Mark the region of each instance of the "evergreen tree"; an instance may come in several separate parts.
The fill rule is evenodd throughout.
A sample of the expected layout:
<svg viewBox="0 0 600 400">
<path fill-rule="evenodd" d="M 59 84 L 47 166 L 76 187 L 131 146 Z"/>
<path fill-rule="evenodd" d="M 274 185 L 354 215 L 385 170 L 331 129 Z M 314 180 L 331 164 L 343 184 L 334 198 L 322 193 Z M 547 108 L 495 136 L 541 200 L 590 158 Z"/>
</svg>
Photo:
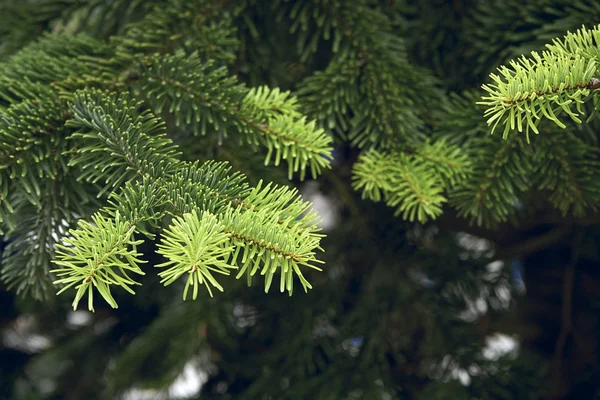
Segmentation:
<svg viewBox="0 0 600 400">
<path fill-rule="evenodd" d="M 9 399 L 101 399 L 124 398 L 258 399 L 591 399 L 599 396 L 600 367 L 599 176 L 600 5 L 590 0 L 483 1 L 277 0 L 4 0 L 0 5 L 0 171 L 1 289 L 0 396 Z M 190 370 L 201 380 L 197 388 L 179 395 L 176 382 Z M 513 346 L 502 352 L 492 345 L 502 338 Z"/>
</svg>

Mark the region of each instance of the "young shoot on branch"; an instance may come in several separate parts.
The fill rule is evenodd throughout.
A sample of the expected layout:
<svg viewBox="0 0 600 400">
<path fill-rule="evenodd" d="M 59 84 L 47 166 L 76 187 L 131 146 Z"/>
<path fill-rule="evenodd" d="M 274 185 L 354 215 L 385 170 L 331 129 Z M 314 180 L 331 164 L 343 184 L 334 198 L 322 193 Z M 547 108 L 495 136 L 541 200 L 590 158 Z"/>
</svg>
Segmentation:
<svg viewBox="0 0 600 400">
<path fill-rule="evenodd" d="M 584 27 L 573 34 L 569 33 L 563 40 L 556 40 L 542 53 L 532 52 L 530 56 L 511 61 L 509 66 L 501 66 L 498 70 L 499 74 L 490 74 L 493 83 L 481 86 L 487 93 L 479 103 L 488 107 L 484 114 L 493 133 L 499 124 L 504 125 L 503 137 L 506 138 L 511 130 L 525 131 L 529 142 L 530 131 L 539 134 L 538 125 L 543 118 L 549 119 L 562 128 L 567 127 L 559 117 L 563 112 L 577 123 L 583 122 L 580 118 L 585 112 L 582 105 L 592 98 L 596 100 L 600 82 L 599 64 L 600 58 L 599 40 L 600 36 L 599 26 L 590 31 Z"/>
</svg>

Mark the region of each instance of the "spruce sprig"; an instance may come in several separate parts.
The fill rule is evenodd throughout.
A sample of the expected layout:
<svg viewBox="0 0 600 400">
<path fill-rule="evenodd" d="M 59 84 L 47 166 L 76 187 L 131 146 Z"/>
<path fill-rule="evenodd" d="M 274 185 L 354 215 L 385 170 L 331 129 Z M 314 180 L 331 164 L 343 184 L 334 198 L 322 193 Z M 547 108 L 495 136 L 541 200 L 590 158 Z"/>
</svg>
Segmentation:
<svg viewBox="0 0 600 400">
<path fill-rule="evenodd" d="M 170 139 L 166 138 L 164 123 L 148 110 L 137 111 L 141 109 L 141 102 L 132 101 L 130 96 L 126 92 L 119 95 L 101 90 L 92 89 L 76 92 L 71 109 L 74 118 L 68 122 L 69 127 L 80 128 L 71 135 L 71 139 L 80 142 L 74 156 L 69 162 L 69 166 L 78 166 L 83 170 L 79 178 L 94 182 L 103 181 L 104 185 L 98 196 L 115 187 L 121 186 L 129 179 L 138 175 L 152 174 L 159 168 L 170 168 L 176 164 L 179 152 Z M 110 162 L 98 163 L 99 152 L 110 157 Z"/>
<path fill-rule="evenodd" d="M 75 310 L 79 302 L 86 293 L 88 294 L 88 308 L 94 312 L 93 299 L 93 289 L 97 290 L 106 301 L 114 308 L 118 307 L 111 291 L 111 286 L 116 285 L 135 295 L 131 286 L 140 284 L 130 277 L 128 273 L 145 275 L 138 264 L 146 262 L 138 258 L 141 254 L 136 251 L 136 246 L 144 242 L 134 238 L 135 225 L 130 221 L 125 220 L 117 213 L 114 219 L 105 217 L 98 213 L 92 216 L 92 223 L 80 219 L 77 230 L 69 230 L 70 235 L 57 245 L 55 264 L 60 267 L 51 271 L 59 278 L 52 283 L 66 285 L 57 292 L 57 295 L 74 286 L 77 291 L 72 305 Z"/>
<path fill-rule="evenodd" d="M 239 140 L 255 145 L 265 146 L 268 150 L 265 160 L 265 165 L 272 163 L 277 166 L 284 159 L 288 164 L 289 178 L 295 172 L 300 172 L 300 178 L 304 179 L 308 168 L 314 178 L 324 169 L 330 167 L 332 139 L 321 129 L 317 128 L 314 121 L 308 121 L 297 112 L 296 99 L 287 92 L 282 92 L 264 87 L 249 89 L 227 74 L 223 67 L 215 68 L 212 62 L 204 62 L 195 54 L 189 55 L 181 54 L 162 56 L 158 55 L 146 57 L 141 66 L 143 92 L 147 97 L 157 113 L 167 110 L 175 116 L 176 125 L 184 124 L 191 127 L 196 134 L 205 134 L 210 130 L 223 138 L 236 133 Z"/>
<path fill-rule="evenodd" d="M 157 268 L 168 268 L 158 274 L 162 283 L 166 286 L 170 285 L 183 275 L 188 274 L 183 294 L 183 299 L 187 299 L 188 289 L 192 287 L 192 299 L 197 299 L 199 285 L 204 284 L 212 298 L 211 285 L 220 291 L 224 290 L 214 277 L 213 273 L 229 275 L 229 269 L 238 269 L 235 265 L 228 264 L 227 261 L 233 248 L 230 239 L 230 235 L 226 233 L 222 224 L 215 216 L 206 211 L 199 215 L 195 210 L 173 220 L 173 224 L 163 232 L 161 239 L 157 246 L 157 253 L 162 255 L 169 261 L 156 265 Z"/>
<path fill-rule="evenodd" d="M 381 151 L 373 150 L 363 153 L 353 167 L 353 186 L 355 190 L 361 190 L 363 198 L 368 198 L 374 201 L 385 201 L 388 206 L 396 207 L 396 214 L 411 221 L 417 220 L 423 222 L 437 218 L 442 212 L 442 205 L 448 201 L 444 193 L 468 177 L 471 165 L 467 154 L 461 151 L 459 147 L 450 144 L 443 140 L 435 142 L 428 142 L 418 148 L 417 152 Z"/>
<path fill-rule="evenodd" d="M 592 30 L 582 29 L 573 34 L 569 33 L 562 41 L 557 39 L 552 44 L 547 46 L 549 50 L 540 53 L 533 51 L 529 57 L 524 56 L 498 68 L 498 74 L 490 74 L 493 83 L 481 86 L 487 93 L 479 103 L 488 107 L 484 114 L 493 133 L 499 124 L 504 125 L 503 138 L 507 137 L 511 130 L 525 131 L 528 143 L 530 131 L 539 134 L 539 122 L 544 118 L 552 121 L 563 129 L 567 126 L 559 117 L 563 113 L 576 123 L 582 123 L 581 117 L 584 113 L 583 104 L 593 97 L 600 86 L 598 75 L 599 50 L 594 48 L 599 36 L 598 27 Z"/>
</svg>

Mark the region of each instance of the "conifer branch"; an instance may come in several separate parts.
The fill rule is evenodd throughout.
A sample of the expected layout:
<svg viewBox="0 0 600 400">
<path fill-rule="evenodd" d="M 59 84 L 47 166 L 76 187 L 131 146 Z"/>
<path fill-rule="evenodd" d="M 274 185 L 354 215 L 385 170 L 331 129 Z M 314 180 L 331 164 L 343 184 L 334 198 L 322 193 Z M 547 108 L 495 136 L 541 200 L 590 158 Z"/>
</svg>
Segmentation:
<svg viewBox="0 0 600 400">
<path fill-rule="evenodd" d="M 300 267 L 305 266 L 321 271 L 315 264 L 321 262 L 315 258 L 315 249 L 320 249 L 319 244 L 321 236 L 303 228 L 297 224 L 291 225 L 281 222 L 284 215 L 268 211 L 250 212 L 244 212 L 242 207 L 238 207 L 225 214 L 224 219 L 225 231 L 230 233 L 236 247 L 231 257 L 231 262 L 238 264 L 238 257 L 241 250 L 240 271 L 235 278 L 240 278 L 245 272 L 249 286 L 253 277 L 259 270 L 261 275 L 265 275 L 265 292 L 268 292 L 276 272 L 280 271 L 280 292 L 287 290 L 291 296 L 293 292 L 293 275 L 297 275 L 305 291 L 312 287 L 302 273 Z M 286 216 L 286 222 L 292 220 L 292 216 Z"/>
<path fill-rule="evenodd" d="M 198 207 L 211 212 L 223 223 L 223 229 L 231 238 L 234 248 L 230 263 L 241 268 L 236 278 L 240 278 L 246 272 L 248 285 L 261 266 L 261 275 L 266 275 L 265 291 L 269 290 L 274 274 L 281 268 L 280 291 L 286 289 L 291 294 L 293 290 L 293 274 L 298 276 L 305 290 L 311 287 L 299 268 L 302 265 L 318 269 L 314 264 L 321 262 L 315 258 L 315 250 L 322 250 L 318 244 L 323 235 L 319 234 L 318 217 L 309 203 L 301 200 L 296 190 L 269 184 L 263 188 L 261 182 L 248 193 L 236 198 L 231 196 L 223 197 L 222 192 L 204 193 L 200 197 L 204 201 L 195 203 L 195 194 L 187 196 L 190 191 L 184 189 L 190 184 L 194 185 L 197 181 L 187 183 L 180 181 L 175 186 L 183 187 L 185 195 L 174 204 L 178 204 L 178 213 Z M 207 186 L 198 186 L 199 190 L 207 190 Z M 223 165 L 214 165 L 224 171 Z M 242 250 L 242 259 L 237 258 Z M 253 267 L 248 267 L 251 260 Z"/>
<path fill-rule="evenodd" d="M 516 212 L 522 195 L 531 187 L 532 172 L 534 168 L 530 151 L 519 137 L 510 137 L 504 141 L 499 141 L 485 138 L 473 141 L 470 145 L 474 160 L 472 173 L 467 180 L 453 190 L 450 197 L 450 204 L 457 210 L 460 217 L 466 217 L 480 226 L 491 226 L 504 221 Z"/>
<path fill-rule="evenodd" d="M 551 135 L 539 143 L 535 159 L 537 183 L 539 189 L 549 191 L 549 201 L 565 216 L 571 208 L 574 216 L 583 216 L 588 211 L 597 211 L 600 200 L 600 183 L 596 178 L 600 170 L 600 164 L 597 160 L 599 151 L 597 147 L 586 144 L 572 133 L 566 132 L 562 135 Z"/>
<path fill-rule="evenodd" d="M 492 134 L 500 122 L 504 125 L 503 137 L 506 138 L 512 129 L 521 132 L 525 129 L 528 142 L 530 130 L 539 134 L 538 125 L 542 118 L 549 119 L 562 128 L 567 127 L 558 117 L 565 112 L 574 122 L 581 123 L 580 116 L 584 113 L 582 105 L 592 97 L 599 86 L 598 73 L 598 50 L 591 50 L 598 34 L 597 29 L 592 31 L 583 28 L 576 33 L 567 35 L 564 41 L 555 40 L 548 50 L 541 53 L 532 52 L 530 57 L 524 57 L 510 62 L 510 67 L 504 66 L 499 67 L 499 75 L 495 74 L 490 75 L 494 83 L 481 86 L 487 93 L 480 103 L 488 107 L 485 113 L 488 125 L 492 125 Z"/>
<path fill-rule="evenodd" d="M 5 197 L 11 189 L 22 188 L 24 194 L 32 204 L 39 208 L 41 207 L 41 181 L 45 179 L 54 180 L 65 165 L 61 165 L 61 153 L 67 146 L 62 127 L 69 116 L 65 104 L 51 100 L 40 101 L 36 100 L 25 100 L 9 107 L 1 113 L 0 128 L 0 186 Z M 53 91 L 47 91 L 45 95 L 53 95 Z"/>
<path fill-rule="evenodd" d="M 46 300 L 54 292 L 49 275 L 55 244 L 65 235 L 65 226 L 74 219 L 72 215 L 64 215 L 55 198 L 56 194 L 45 190 L 47 198 L 42 204 L 43 208 L 38 211 L 28 202 L 17 206 L 17 212 L 11 217 L 18 218 L 18 223 L 3 237 L 8 243 L 4 249 L 2 256 L 2 271 L 0 276 L 8 289 L 14 290 L 21 295 L 28 295 L 39 300 Z"/>
<path fill-rule="evenodd" d="M 496 228 L 519 210 L 520 203 L 525 201 L 525 197 L 536 179 L 534 153 L 520 137 L 510 135 L 506 140 L 486 134 L 488 130 L 486 123 L 481 117 L 480 108 L 474 104 L 480 94 L 476 90 L 449 97 L 449 102 L 439 112 L 436 117 L 440 122 L 436 125 L 434 134 L 437 140 L 442 140 L 460 148 L 462 153 L 469 161 L 470 166 L 466 178 L 457 183 L 449 194 L 449 204 L 458 212 L 458 216 L 464 218 L 480 227 Z"/>
<path fill-rule="evenodd" d="M 212 69 L 212 62 L 202 63 L 197 55 L 187 56 L 181 54 L 174 56 L 146 58 L 142 74 L 145 80 L 144 91 L 150 98 L 159 114 L 169 101 L 168 110 L 178 116 L 177 121 L 183 121 L 192 126 L 196 133 L 206 134 L 209 126 L 225 137 L 232 129 L 246 135 L 244 139 L 250 143 L 263 145 L 268 148 L 265 164 L 272 162 L 277 166 L 281 159 L 286 160 L 290 177 L 293 172 L 299 172 L 302 180 L 308 167 L 315 178 L 323 168 L 329 168 L 331 148 L 330 144 L 331 140 L 321 129 L 317 129 L 314 122 L 307 122 L 296 110 L 295 99 L 290 97 L 288 93 L 281 93 L 276 90 L 271 92 L 266 88 L 248 90 L 233 78 L 228 76 L 223 68 Z M 268 112 L 264 102 L 270 102 Z"/>
<path fill-rule="evenodd" d="M 43 87 L 37 87 L 46 92 L 51 88 L 55 89 L 61 87 L 61 83 L 73 79 L 77 79 L 81 82 L 84 78 L 102 81 L 104 77 L 112 78 L 114 74 L 109 65 L 90 62 L 90 58 L 111 58 L 114 54 L 113 49 L 105 43 L 85 35 L 65 36 L 47 34 L 42 39 L 29 45 L 14 55 L 8 60 L 0 65 L 0 85 L 7 88 L 0 91 L 2 97 L 13 91 L 30 99 L 32 92 L 28 88 L 36 89 L 32 83 L 43 84 Z"/>
<path fill-rule="evenodd" d="M 162 217 L 170 213 L 178 222 L 164 233 L 159 252 L 171 260 L 161 265 L 170 267 L 160 275 L 167 286 L 186 272 L 191 272 L 184 291 L 184 299 L 189 287 L 193 286 L 193 298 L 197 296 L 198 284 L 209 282 L 218 289 L 223 289 L 208 271 L 215 266 L 221 272 L 228 268 L 237 268 L 237 256 L 242 248 L 241 275 L 245 272 L 249 283 L 260 267 L 268 290 L 276 271 L 281 273 L 280 289 L 292 293 L 294 275 L 298 276 L 305 290 L 311 287 L 298 267 L 305 266 L 316 268 L 315 250 L 320 250 L 317 217 L 308 203 L 301 200 L 295 190 L 260 184 L 251 191 L 240 173 L 231 174 L 223 163 L 208 162 L 202 165 L 179 161 L 177 148 L 163 136 L 164 125 L 155 116 L 125 94 L 118 95 L 93 89 L 76 92 L 71 109 L 73 120 L 67 125 L 81 129 L 71 135 L 71 139 L 78 142 L 78 150 L 70 165 L 82 167 L 81 176 L 93 182 L 103 179 L 106 185 L 99 193 L 124 185 L 124 190 L 114 192 L 104 213 L 112 218 L 96 214 L 97 224 L 110 231 L 113 236 L 122 238 L 125 232 L 119 221 L 127 220 L 127 235 L 139 232 L 153 238 L 152 230 L 159 228 Z M 77 286 L 75 307 L 87 289 L 91 296 L 91 281 L 113 308 L 117 305 L 110 291 L 111 284 L 121 286 L 128 291 L 135 282 L 128 277 L 123 280 L 114 277 L 110 268 L 105 271 L 111 279 L 104 277 L 97 282 L 94 277 L 105 270 L 98 265 L 81 265 L 81 260 L 67 252 L 68 247 L 75 254 L 85 253 L 88 258 L 103 260 L 101 249 L 93 246 L 100 239 L 92 228 L 83 223 L 77 231 L 72 231 L 73 241 L 66 239 L 57 261 L 63 268 L 55 271 L 70 277 L 55 281 L 72 287 L 84 275 L 84 284 Z M 262 113 L 274 112 L 273 104 L 278 102 L 278 93 L 269 92 L 262 100 Z M 213 242 L 197 241 L 209 232 L 218 231 Z M 229 265 L 223 262 L 235 248 L 235 256 Z M 193 269 L 186 256 L 195 253 Z M 139 272 L 136 259 L 130 267 Z M 195 251 L 184 249 L 193 242 Z M 126 252 L 128 245 L 123 245 L 118 252 Z M 101 162 L 97 158 L 98 153 L 105 153 Z M 229 251 L 221 251 L 223 244 Z M 122 264 L 112 263 L 121 269 Z"/>
<path fill-rule="evenodd" d="M 292 6 L 291 14 L 294 21 L 293 31 L 307 31 L 312 21 L 319 29 L 311 29 L 313 37 L 309 38 L 298 33 L 300 52 L 309 52 L 321 37 L 334 37 L 334 61 L 328 68 L 344 71 L 340 64 L 348 63 L 359 67 L 359 76 L 354 85 L 360 101 L 354 101 L 347 93 L 346 84 L 336 88 L 317 86 L 317 76 L 306 79 L 302 93 L 309 100 L 315 97 L 346 99 L 354 116 L 350 123 L 348 137 L 354 145 L 361 147 L 372 145 L 385 149 L 397 144 L 413 143 L 423 138 L 425 126 L 422 119 L 413 109 L 440 99 L 436 81 L 424 71 L 408 62 L 403 41 L 393 34 L 389 18 L 364 0 L 350 4 L 326 1 L 318 3 L 299 1 Z M 344 108 L 329 111 L 328 123 L 330 127 L 335 120 L 344 121 Z M 336 89 L 338 93 L 328 93 L 326 97 L 322 90 L 330 91 Z M 324 73 L 332 77 L 333 71 Z M 350 68 L 346 73 L 355 74 Z"/>
<path fill-rule="evenodd" d="M 176 163 L 178 152 L 170 140 L 164 137 L 164 124 L 148 111 L 137 114 L 141 104 L 129 100 L 128 96 L 123 94 L 119 96 L 96 90 L 85 90 L 75 94 L 72 108 L 73 120 L 68 122 L 68 127 L 85 128 L 72 134 L 70 139 L 82 141 L 73 159 L 69 162 L 69 166 L 81 165 L 82 171 L 81 178 L 94 182 L 104 180 L 105 185 L 98 195 L 98 197 L 111 188 L 123 185 L 125 181 L 138 174 L 151 174 L 158 168 L 169 168 Z M 97 154 L 100 150 L 110 157 L 109 162 L 99 164 Z"/>
<path fill-rule="evenodd" d="M 374 201 L 384 200 L 389 206 L 397 207 L 396 214 L 401 214 L 403 218 L 412 221 L 416 219 L 421 222 L 436 218 L 441 214 L 443 204 L 448 200 L 442 193 L 464 180 L 468 175 L 471 166 L 467 155 L 458 148 L 441 140 L 434 143 L 427 143 L 419 148 L 415 153 L 392 152 L 384 153 L 374 150 L 364 153 L 354 165 L 353 174 L 353 189 L 363 191 L 363 198 L 369 198 Z"/>
<path fill-rule="evenodd" d="M 196 163 L 186 163 L 176 174 L 162 181 L 167 194 L 167 201 L 174 214 L 190 213 L 194 208 L 200 208 L 216 214 L 220 214 L 229 207 L 236 207 L 248 194 L 251 190 L 246 182 L 245 176 L 238 172 L 231 172 L 231 167 L 224 163 L 208 161 L 202 164 Z"/>
<path fill-rule="evenodd" d="M 142 20 L 131 23 L 123 34 L 112 38 L 112 41 L 118 45 L 120 54 L 124 57 L 133 59 L 137 53 L 170 52 L 174 48 L 182 48 L 190 52 L 195 51 L 204 59 L 209 59 L 222 63 L 229 63 L 234 60 L 239 46 L 239 40 L 235 35 L 237 29 L 232 23 L 232 19 L 240 6 L 227 7 L 226 2 L 216 2 L 208 0 L 190 1 L 170 0 L 168 8 L 163 4 L 153 4 L 152 9 L 146 14 Z"/>
<path fill-rule="evenodd" d="M 70 236 L 65 238 L 62 244 L 57 244 L 57 259 L 53 261 L 59 268 L 52 270 L 59 278 L 53 283 L 66 285 L 56 293 L 59 294 L 72 287 L 77 290 L 73 304 L 75 310 L 79 302 L 86 293 L 88 294 L 88 307 L 90 311 L 94 311 L 93 300 L 93 289 L 97 290 L 101 295 L 113 308 L 117 308 L 117 304 L 111 293 L 111 285 L 117 285 L 134 295 L 131 285 L 140 285 L 127 274 L 132 273 L 144 275 L 138 264 L 146 262 L 137 258 L 142 255 L 135 250 L 136 245 L 143 244 L 143 240 L 134 240 L 133 235 L 135 228 L 133 224 L 120 218 L 118 212 L 113 219 L 106 218 L 99 214 L 95 214 L 92 218 L 93 224 L 83 220 L 79 221 L 77 230 L 69 230 Z"/>
<path fill-rule="evenodd" d="M 227 260 L 233 248 L 229 239 L 229 235 L 225 231 L 223 226 L 215 216 L 205 211 L 199 217 L 195 210 L 173 220 L 172 226 L 165 230 L 159 243 L 157 253 L 166 257 L 169 261 L 156 265 L 157 268 L 169 268 L 158 274 L 161 278 L 161 282 L 166 286 L 170 285 L 183 275 L 188 274 L 183 294 L 183 298 L 185 301 L 190 285 L 193 289 L 192 299 L 197 299 L 199 285 L 205 284 L 212 298 L 212 292 L 209 283 L 217 289 L 223 292 L 223 287 L 214 279 L 212 272 L 229 276 L 229 269 L 237 269 L 235 265 L 228 264 Z"/>
<path fill-rule="evenodd" d="M 597 63 L 600 62 L 600 25 L 598 25 L 589 30 L 584 26 L 574 32 L 567 32 L 563 39 L 557 38 L 553 39 L 551 44 L 546 45 L 549 51 L 557 54 L 570 55 L 579 54 L 586 59 L 593 60 Z"/>
<path fill-rule="evenodd" d="M 40 195 L 32 199 L 32 195 L 27 193 L 21 184 L 24 177 L 11 180 L 11 189 L 7 198 L 1 200 L 4 213 L 2 224 L 6 230 L 3 234 L 8 243 L 4 249 L 3 254 L 1 277 L 9 288 L 14 288 L 20 294 L 29 294 L 40 300 L 47 300 L 51 290 L 50 261 L 54 256 L 55 244 L 59 242 L 78 218 L 90 215 L 98 205 L 94 198 L 99 188 L 94 186 L 77 182 L 75 171 L 68 169 L 64 161 L 52 154 L 53 158 L 39 159 L 38 167 L 43 168 L 44 163 L 48 162 L 47 172 L 52 176 L 47 176 L 30 170 L 27 175 L 38 176 Z"/>
<path fill-rule="evenodd" d="M 360 100 L 359 90 L 356 83 L 360 76 L 360 64 L 357 59 L 343 57 L 338 55 L 331 61 L 326 69 L 306 78 L 297 92 L 301 102 L 303 110 L 309 115 L 315 118 L 322 127 L 334 131 L 343 139 L 347 139 L 347 134 L 351 126 L 351 110 L 357 108 Z"/>
</svg>

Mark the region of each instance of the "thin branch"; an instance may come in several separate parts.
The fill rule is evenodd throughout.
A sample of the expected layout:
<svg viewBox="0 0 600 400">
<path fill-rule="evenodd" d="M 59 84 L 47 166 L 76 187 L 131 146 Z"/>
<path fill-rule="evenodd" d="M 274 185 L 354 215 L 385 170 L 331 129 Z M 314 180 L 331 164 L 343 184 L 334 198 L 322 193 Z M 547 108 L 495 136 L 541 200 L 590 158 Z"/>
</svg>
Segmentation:
<svg viewBox="0 0 600 400">
<path fill-rule="evenodd" d="M 572 311 L 573 291 L 575 271 L 575 266 L 579 257 L 580 247 L 583 237 L 583 230 L 579 229 L 574 236 L 574 240 L 572 248 L 572 256 L 570 262 L 566 265 L 565 269 L 562 295 L 563 299 L 561 315 L 561 323 L 560 332 L 555 347 L 555 352 L 552 367 L 552 396 L 557 399 L 561 398 L 563 385 L 562 372 L 562 362 L 564 357 L 565 347 L 568 339 L 572 331 Z"/>
<path fill-rule="evenodd" d="M 572 229 L 570 226 L 560 226 L 541 235 L 533 237 L 509 247 L 501 248 L 496 254 L 497 258 L 505 259 L 517 257 L 522 257 L 544 249 L 556 243 L 558 243 L 566 236 L 571 233 Z"/>
</svg>

